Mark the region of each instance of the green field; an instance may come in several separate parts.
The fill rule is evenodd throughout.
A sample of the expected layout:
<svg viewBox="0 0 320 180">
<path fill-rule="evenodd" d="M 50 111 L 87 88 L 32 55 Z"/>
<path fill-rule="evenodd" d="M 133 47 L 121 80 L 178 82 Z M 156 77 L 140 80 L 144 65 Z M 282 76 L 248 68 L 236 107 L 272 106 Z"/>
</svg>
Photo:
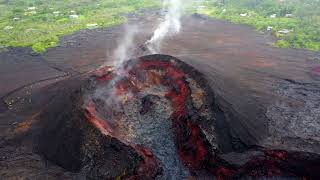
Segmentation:
<svg viewBox="0 0 320 180">
<path fill-rule="evenodd" d="M 44 52 L 47 48 L 56 46 L 60 36 L 66 35 L 82 29 L 88 28 L 107 27 L 126 22 L 125 13 L 134 12 L 141 9 L 159 7 L 159 1 L 155 0 L 72 0 L 57 0 L 53 1 L 43 0 L 0 0 L 0 45 L 3 47 L 22 47 L 31 46 L 34 51 L 39 52 Z"/>
<path fill-rule="evenodd" d="M 214 18 L 223 19 L 239 24 L 247 24 L 253 26 L 258 30 L 266 32 L 268 27 L 272 27 L 271 33 L 280 39 L 273 45 L 282 48 L 301 48 L 316 51 L 320 51 L 320 0 L 288 0 L 284 1 L 274 0 L 210 0 L 202 3 L 202 7 L 197 9 L 198 13 L 207 15 Z M 278 33 L 282 30 L 288 30 L 290 33 Z"/>
<path fill-rule="evenodd" d="M 0 50 L 6 47 L 26 47 L 30 46 L 36 52 L 44 52 L 47 48 L 57 46 L 60 37 L 77 31 L 81 29 L 89 28 L 108 27 L 126 22 L 125 14 L 137 11 L 141 9 L 160 8 L 160 0 L 57 0 L 53 1 L 43 0 L 0 0 Z M 316 51 L 320 51 L 320 0 L 288 0 L 284 1 L 274 0 L 204 0 L 202 1 L 193 1 L 192 6 L 185 6 L 191 12 L 197 12 L 215 18 L 228 20 L 234 23 L 250 25 L 261 31 L 266 31 L 269 26 L 273 28 L 270 32 L 280 39 L 274 45 L 281 48 L 302 48 Z M 286 34 L 278 33 L 282 30 L 287 30 L 290 32 Z M 240 14 L 248 14 L 245 16 L 240 16 Z M 274 13 L 276 17 L 270 18 Z M 291 13 L 291 17 L 285 16 Z"/>
</svg>

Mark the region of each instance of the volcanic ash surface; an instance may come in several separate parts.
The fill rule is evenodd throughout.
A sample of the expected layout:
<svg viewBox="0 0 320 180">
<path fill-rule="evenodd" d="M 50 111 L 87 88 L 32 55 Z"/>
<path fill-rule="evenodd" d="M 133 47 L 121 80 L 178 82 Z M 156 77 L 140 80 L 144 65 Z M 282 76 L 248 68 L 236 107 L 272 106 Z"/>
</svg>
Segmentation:
<svg viewBox="0 0 320 180">
<path fill-rule="evenodd" d="M 205 81 L 194 69 L 179 61 L 169 56 L 149 56 L 136 60 L 132 60 L 125 64 L 124 67 L 116 71 L 107 67 L 96 72 L 96 76 L 92 77 L 86 92 L 86 106 L 91 115 L 95 117 L 96 124 L 101 124 L 100 129 L 107 135 L 115 137 L 125 143 L 133 146 L 138 144 L 150 149 L 161 162 L 164 178 L 175 177 L 179 179 L 190 176 L 188 168 L 199 169 L 211 152 L 209 152 L 207 147 L 216 147 L 215 140 L 212 109 L 210 100 L 205 98 L 210 93 L 208 87 L 204 87 Z M 196 81 L 193 76 L 198 78 Z"/>
</svg>

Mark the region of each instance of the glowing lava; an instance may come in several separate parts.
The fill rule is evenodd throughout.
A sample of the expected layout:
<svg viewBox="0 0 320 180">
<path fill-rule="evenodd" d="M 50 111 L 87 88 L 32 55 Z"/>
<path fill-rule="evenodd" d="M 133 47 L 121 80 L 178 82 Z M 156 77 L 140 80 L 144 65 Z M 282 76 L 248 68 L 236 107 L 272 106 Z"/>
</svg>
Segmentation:
<svg viewBox="0 0 320 180">
<path fill-rule="evenodd" d="M 153 55 L 129 61 L 122 68 L 120 73 L 109 68 L 100 69 L 91 80 L 92 90 L 87 92 L 87 100 L 86 107 L 87 117 L 105 136 L 111 136 L 136 149 L 145 159 L 136 171 L 139 174 L 149 173 L 156 169 L 157 164 L 155 159 L 159 159 L 163 170 L 162 175 L 164 179 L 172 177 L 183 179 L 193 176 L 201 178 L 200 172 L 206 171 L 205 177 L 210 177 L 209 173 L 220 179 L 226 179 L 244 177 L 299 177 L 310 178 L 315 169 L 319 169 L 319 162 L 314 165 L 308 161 L 304 161 L 306 154 L 296 153 L 291 153 L 284 151 L 259 149 L 262 155 L 256 156 L 239 167 L 230 164 L 221 160 L 217 151 L 218 146 L 216 142 L 213 94 L 201 74 L 191 67 L 171 56 Z M 147 176 L 155 178 L 156 173 L 152 173 Z M 295 170 L 295 167 L 300 167 L 300 171 Z"/>
<path fill-rule="evenodd" d="M 173 176 L 177 179 L 186 179 L 192 177 L 199 179 L 242 179 L 266 177 L 319 179 L 320 163 L 320 156 L 304 152 L 291 152 L 280 150 L 272 150 L 261 147 L 255 147 L 231 154 L 222 154 L 219 150 L 217 129 L 220 127 L 216 121 L 220 123 L 227 123 L 217 115 L 221 111 L 213 93 L 203 75 L 192 67 L 173 57 L 164 55 L 151 55 L 127 61 L 119 71 L 115 71 L 113 67 L 105 67 L 98 70 L 85 82 L 81 81 L 81 89 L 72 94 L 70 100 L 65 100 L 64 111 L 57 111 L 53 108 L 49 112 L 44 112 L 43 117 L 47 118 L 47 123 L 41 136 L 40 151 L 46 158 L 70 171 L 83 173 L 90 179 L 112 179 L 116 178 L 127 179 L 169 179 Z M 241 161 L 245 155 L 247 161 Z M 247 153 L 251 151 L 257 152 L 253 154 Z"/>
<path fill-rule="evenodd" d="M 214 144 L 210 145 L 204 134 L 204 130 L 210 133 L 214 136 L 213 116 L 211 107 L 209 106 L 210 102 L 205 99 L 206 92 L 202 86 L 206 83 L 199 84 L 193 79 L 192 75 L 198 75 L 194 69 L 170 56 L 148 56 L 135 61 L 131 61 L 124 65 L 124 69 L 119 73 L 112 71 L 107 68 L 104 73 L 98 71 L 91 83 L 96 85 L 95 90 L 89 93 L 86 108 L 89 115 L 88 118 L 103 134 L 115 137 L 124 142 L 133 146 L 139 144 L 152 150 L 158 158 L 162 161 L 164 172 L 164 177 L 173 177 L 186 178 L 191 175 L 189 171 L 199 170 L 205 167 L 205 163 L 213 152 L 209 147 L 217 146 Z M 201 129 L 200 124 L 208 127 Z M 202 96 L 196 95 L 200 90 Z"/>
</svg>

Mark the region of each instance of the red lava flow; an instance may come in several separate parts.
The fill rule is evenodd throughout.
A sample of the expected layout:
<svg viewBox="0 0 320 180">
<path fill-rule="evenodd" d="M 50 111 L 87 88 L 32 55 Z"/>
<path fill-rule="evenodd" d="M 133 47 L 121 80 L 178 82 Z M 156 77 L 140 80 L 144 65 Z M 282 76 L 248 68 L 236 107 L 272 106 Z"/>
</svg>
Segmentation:
<svg viewBox="0 0 320 180">
<path fill-rule="evenodd" d="M 173 113 L 171 114 L 172 124 L 175 136 L 176 147 L 181 160 L 191 173 L 195 174 L 199 171 L 204 169 L 211 173 L 219 179 L 226 179 L 240 177 L 298 177 L 309 178 L 320 169 L 319 162 L 314 164 L 303 160 L 303 155 L 291 153 L 280 150 L 263 150 L 264 155 L 253 158 L 248 162 L 242 166 L 236 168 L 222 162 L 221 160 L 213 151 L 197 121 L 190 119 L 189 111 L 187 102 L 191 94 L 190 88 L 186 82 L 186 76 L 185 72 L 177 67 L 175 61 L 163 61 L 156 58 L 162 56 L 156 56 L 151 60 L 139 59 L 138 63 L 129 68 L 127 75 L 117 80 L 115 85 L 116 89 L 116 95 L 120 97 L 130 92 L 135 96 L 139 93 L 153 86 L 163 85 L 169 87 L 169 91 L 164 94 L 165 98 L 169 99 L 173 108 Z M 95 110 L 93 100 L 90 100 L 87 109 L 90 115 L 88 117 L 102 133 L 109 136 L 120 137 L 121 135 L 116 133 L 125 133 L 109 128 L 113 126 L 107 123 L 107 120 L 96 117 L 97 111 Z M 141 170 L 137 170 L 142 174 L 156 168 L 152 167 L 155 165 L 152 151 L 141 145 L 130 144 L 138 151 L 143 153 L 146 159 L 145 164 L 141 165 Z M 99 83 L 103 84 L 107 83 L 117 76 L 109 67 L 104 70 L 100 70 L 96 73 L 95 78 Z M 294 170 L 295 166 L 301 168 L 299 171 Z M 154 70 L 163 72 L 161 73 L 153 73 Z M 126 141 L 124 138 L 122 141 Z"/>
</svg>

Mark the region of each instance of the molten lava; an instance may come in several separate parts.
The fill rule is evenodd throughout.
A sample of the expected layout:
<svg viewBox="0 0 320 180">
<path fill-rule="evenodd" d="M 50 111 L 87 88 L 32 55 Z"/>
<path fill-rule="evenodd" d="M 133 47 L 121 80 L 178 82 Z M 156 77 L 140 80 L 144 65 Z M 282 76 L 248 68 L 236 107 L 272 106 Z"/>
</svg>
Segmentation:
<svg viewBox="0 0 320 180">
<path fill-rule="evenodd" d="M 181 161 L 181 165 L 176 166 L 184 166 L 192 170 L 200 170 L 205 168 L 205 162 L 213 152 L 208 149 L 210 146 L 205 137 L 203 131 L 199 126 L 200 117 L 206 121 L 213 128 L 212 108 L 205 105 L 210 103 L 202 96 L 196 96 L 192 90 L 196 89 L 204 94 L 206 93 L 200 85 L 195 83 L 196 82 L 188 71 L 194 69 L 186 69 L 187 66 L 178 61 L 174 58 L 168 57 L 165 59 L 158 59 L 155 55 L 152 59 L 144 58 L 125 64 L 123 69 L 118 73 L 107 68 L 104 70 L 99 70 L 92 81 L 96 85 L 95 92 L 90 92 L 86 110 L 90 115 L 86 117 L 102 132 L 106 135 L 115 137 L 129 145 L 136 148 L 136 143 L 143 144 L 143 146 L 148 146 L 147 142 L 133 140 L 129 130 L 121 126 L 124 118 L 127 125 L 135 121 L 130 117 L 126 116 L 126 112 L 118 110 L 132 103 L 137 105 L 132 106 L 141 109 L 135 116 L 143 116 L 153 109 L 152 105 L 157 103 L 147 98 L 151 96 L 162 101 L 169 101 L 170 111 L 167 118 L 164 123 L 171 121 L 172 137 L 168 137 L 177 148 L 171 151 L 175 151 L 172 156 L 181 156 L 176 161 Z M 165 164 L 164 173 L 168 176 L 177 176 L 177 174 L 172 174 L 168 168 L 173 168 Z M 164 143 L 163 146 L 153 147 L 153 151 L 160 152 L 162 148 L 166 148 Z M 201 103 L 200 107 L 196 108 L 195 101 L 194 97 L 198 97 L 197 101 Z M 95 94 L 104 90 L 106 94 L 97 96 Z M 107 110 L 115 107 L 120 108 L 113 111 Z M 144 131 L 140 129 L 134 129 L 134 134 L 137 131 Z M 186 171 L 184 167 L 176 171 Z M 188 81 L 193 81 L 193 88 L 191 85 Z M 131 107 L 130 111 L 137 111 Z M 191 173 L 185 173 L 188 177 Z M 151 118 L 155 118 L 151 114 Z"/>
<path fill-rule="evenodd" d="M 214 94 L 202 74 L 190 66 L 171 56 L 159 55 L 151 55 L 128 61 L 119 70 L 111 67 L 105 67 L 98 70 L 90 77 L 88 82 L 82 86 L 81 91 L 73 98 L 75 103 L 70 109 L 70 113 L 61 117 L 61 123 L 47 128 L 60 133 L 58 137 L 52 136 L 53 132 L 43 136 L 46 143 L 49 138 L 53 145 L 44 144 L 42 151 L 45 157 L 55 162 L 65 168 L 74 171 L 83 172 L 93 179 L 121 178 L 126 179 L 151 179 L 160 178 L 167 179 L 173 177 L 184 179 L 191 177 L 202 179 L 215 177 L 219 179 L 271 177 L 297 177 L 309 179 L 320 177 L 316 174 L 320 171 L 320 158 L 312 154 L 300 152 L 290 152 L 279 150 L 270 150 L 260 147 L 256 147 L 257 155 L 248 156 L 248 160 L 239 165 L 223 159 L 219 148 L 218 137 L 215 129 L 219 128 L 216 123 L 219 117 L 215 116 L 219 108 L 214 98 Z M 66 118 L 72 120 L 66 122 Z M 75 131 L 79 139 L 73 133 Z"/>
</svg>

